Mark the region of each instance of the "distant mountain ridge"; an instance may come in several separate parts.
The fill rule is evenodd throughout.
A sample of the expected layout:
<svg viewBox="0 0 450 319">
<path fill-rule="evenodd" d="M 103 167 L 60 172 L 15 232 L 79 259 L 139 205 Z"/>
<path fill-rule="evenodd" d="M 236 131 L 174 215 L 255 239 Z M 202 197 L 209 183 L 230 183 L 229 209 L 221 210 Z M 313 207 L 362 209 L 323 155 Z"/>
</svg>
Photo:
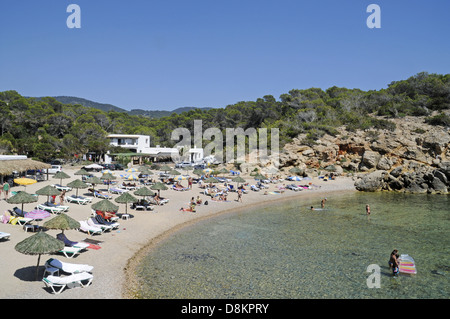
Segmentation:
<svg viewBox="0 0 450 319">
<path fill-rule="evenodd" d="M 182 107 L 178 108 L 171 111 L 159 110 L 153 110 L 133 109 L 130 111 L 128 111 L 115 105 L 95 102 L 87 99 L 77 97 L 67 96 L 53 96 L 54 99 L 64 104 L 78 104 L 87 107 L 95 108 L 106 112 L 110 111 L 121 112 L 127 113 L 131 115 L 137 115 L 144 116 L 152 118 L 159 118 L 169 116 L 173 113 L 179 114 L 195 109 L 199 109 L 206 110 L 211 108 Z M 44 97 L 36 97 L 38 100 Z"/>
</svg>

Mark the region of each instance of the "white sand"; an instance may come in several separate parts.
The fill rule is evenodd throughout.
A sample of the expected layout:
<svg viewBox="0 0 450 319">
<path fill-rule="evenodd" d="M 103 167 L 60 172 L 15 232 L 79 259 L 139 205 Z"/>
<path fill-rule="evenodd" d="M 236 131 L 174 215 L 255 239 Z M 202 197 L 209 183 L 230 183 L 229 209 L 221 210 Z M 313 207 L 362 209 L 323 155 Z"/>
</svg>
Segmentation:
<svg viewBox="0 0 450 319">
<path fill-rule="evenodd" d="M 205 218 L 222 213 L 232 212 L 244 208 L 299 197 L 318 197 L 317 206 L 320 206 L 320 198 L 343 192 L 355 191 L 352 178 L 341 177 L 333 181 L 324 181 L 317 179 L 297 183 L 302 184 L 309 182 L 322 187 L 316 189 L 297 192 L 288 190 L 280 195 L 264 195 L 264 191 L 252 192 L 243 195 L 243 203 L 236 202 L 237 194 L 230 192 L 227 203 L 216 203 L 200 193 L 199 188 L 195 183 L 192 190 L 181 192 L 170 190 L 162 191 L 161 196 L 169 198 L 171 202 L 162 206 L 156 206 L 154 211 L 134 211 L 128 207 L 128 212 L 134 216 L 128 220 L 119 220 L 120 228 L 114 231 L 92 236 L 71 229 L 64 232 L 71 241 L 82 241 L 85 237 L 103 241 L 99 250 L 88 250 L 73 258 L 69 259 L 60 254 L 42 255 L 40 263 L 40 279 L 35 281 L 35 272 L 38 256 L 21 254 L 14 249 L 15 244 L 34 234 L 23 230 L 22 226 L 0 223 L 0 231 L 10 233 L 11 237 L 6 241 L 0 241 L 0 269 L 1 273 L 0 298 L 41 298 L 64 299 L 79 298 L 84 299 L 99 298 L 118 299 L 130 297 L 125 284 L 133 279 L 133 266 L 145 252 L 161 239 L 184 226 Z M 41 280 L 45 261 L 52 257 L 66 262 L 92 265 L 94 278 L 92 285 L 86 288 L 65 289 L 60 295 L 51 295 Z M 68 215 L 77 220 L 86 220 L 91 214 L 91 204 L 83 205 L 68 203 L 70 207 Z M 180 207 L 187 207 L 191 198 L 198 195 L 204 200 L 208 200 L 210 204 L 198 206 L 196 213 L 179 211 Z M 25 187 L 29 194 L 45 186 L 60 182 L 50 175 L 48 181 L 41 182 Z M 62 181 L 64 185 L 80 176 L 73 175 L 80 167 L 68 167 L 63 170 L 73 177 Z M 6 210 L 21 205 L 14 205 L 6 203 L 2 192 L 0 204 L 0 216 Z M 45 201 L 47 197 L 39 196 L 38 202 L 24 205 L 24 211 L 32 210 L 36 205 Z M 125 212 L 125 204 L 119 204 L 112 200 L 114 204 L 119 205 L 119 213 Z M 47 230 L 48 234 L 55 236 L 60 230 Z M 274 184 L 270 184 L 268 192 L 276 189 Z M 11 190 L 25 190 L 22 185 Z M 95 189 L 107 189 L 102 185 L 97 185 Z M 87 190 L 80 189 L 79 194 L 87 193 Z M 248 182 L 254 182 L 252 178 L 246 178 Z M 101 200 L 94 198 L 93 203 Z M 116 171 L 116 176 L 122 172 Z M 187 186 L 187 181 L 181 183 Z M 114 199 L 119 195 L 113 195 Z M 43 224 L 45 220 L 38 223 Z"/>
</svg>

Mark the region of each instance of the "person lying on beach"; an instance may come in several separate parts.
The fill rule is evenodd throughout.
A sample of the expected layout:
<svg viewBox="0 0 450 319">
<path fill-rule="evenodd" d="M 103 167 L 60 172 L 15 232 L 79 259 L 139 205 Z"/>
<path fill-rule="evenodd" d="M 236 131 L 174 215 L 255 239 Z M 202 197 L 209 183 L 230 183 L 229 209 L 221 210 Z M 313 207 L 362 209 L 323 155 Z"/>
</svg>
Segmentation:
<svg viewBox="0 0 450 319">
<path fill-rule="evenodd" d="M 185 208 L 181 207 L 180 210 L 181 211 L 183 211 L 196 212 L 195 208 L 196 204 L 192 202 L 193 198 L 192 199 L 189 205 L 189 208 Z"/>
</svg>

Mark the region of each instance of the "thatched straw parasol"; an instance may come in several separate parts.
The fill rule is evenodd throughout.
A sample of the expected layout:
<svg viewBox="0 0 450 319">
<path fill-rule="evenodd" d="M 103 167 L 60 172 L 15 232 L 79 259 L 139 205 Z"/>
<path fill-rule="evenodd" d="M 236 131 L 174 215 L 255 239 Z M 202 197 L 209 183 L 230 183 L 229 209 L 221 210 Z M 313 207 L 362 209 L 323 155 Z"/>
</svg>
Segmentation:
<svg viewBox="0 0 450 319">
<path fill-rule="evenodd" d="M 83 168 L 74 173 L 74 175 L 84 175 L 82 176 L 86 175 L 90 175 L 90 173 Z"/>
<path fill-rule="evenodd" d="M 112 180 L 116 180 L 117 179 L 113 174 L 109 173 L 106 173 L 102 175 L 101 179 L 106 180 L 108 181 L 107 185 L 108 185 L 107 189 L 109 190 L 110 185 L 110 181 Z"/>
<path fill-rule="evenodd" d="M 238 176 L 234 178 L 233 177 L 232 181 L 237 182 L 237 188 L 239 184 L 240 183 L 245 183 L 245 179 L 241 178 L 243 177 Z"/>
<path fill-rule="evenodd" d="M 52 229 L 57 229 L 62 230 L 63 233 L 65 231 L 63 230 L 77 229 L 80 227 L 80 223 L 71 217 L 64 213 L 61 213 L 55 217 L 50 220 L 45 222 L 43 225 L 45 228 Z"/>
<path fill-rule="evenodd" d="M 163 165 L 163 166 L 159 168 L 159 170 L 164 171 L 166 171 L 164 172 L 172 170 L 172 168 L 166 164 L 167 165 Z"/>
<path fill-rule="evenodd" d="M 47 196 L 47 203 L 49 200 L 49 196 L 57 196 L 61 194 L 61 191 L 57 190 L 55 187 L 48 185 L 40 189 L 35 192 L 38 195 Z"/>
<path fill-rule="evenodd" d="M 38 259 L 36 269 L 36 281 L 38 278 L 38 273 L 40 258 L 41 254 L 45 254 L 58 252 L 64 248 L 64 243 L 61 241 L 45 233 L 45 232 L 40 231 L 32 236 L 31 236 L 20 242 L 15 246 L 15 250 L 21 253 L 28 255 L 38 255 Z"/>
<path fill-rule="evenodd" d="M 210 177 L 206 179 L 202 182 L 207 183 L 217 183 L 219 182 L 216 178 L 212 177 Z"/>
<path fill-rule="evenodd" d="M 86 180 L 86 183 L 89 183 L 93 185 L 93 188 L 95 192 L 95 185 L 97 184 L 101 184 L 103 183 L 101 179 L 95 176 L 91 177 Z"/>
<path fill-rule="evenodd" d="M 158 197 L 160 193 L 160 190 L 166 190 L 168 189 L 166 185 L 160 182 L 158 182 L 156 183 L 150 187 L 153 190 L 158 190 Z"/>
<path fill-rule="evenodd" d="M 67 184 L 67 186 L 77 189 L 76 192 L 77 197 L 78 195 L 78 189 L 82 189 L 87 188 L 88 186 L 88 185 L 79 179 L 77 179 Z"/>
<path fill-rule="evenodd" d="M 117 212 L 119 208 L 119 207 L 115 205 L 110 201 L 106 199 L 104 199 L 100 201 L 91 205 L 91 208 L 95 210 L 98 210 L 104 212 Z"/>
<path fill-rule="evenodd" d="M 70 178 L 70 176 L 64 172 L 62 171 L 60 171 L 56 173 L 53 177 L 53 178 L 58 179 L 60 179 L 60 183 L 62 186 L 62 179 L 66 179 Z"/>
<path fill-rule="evenodd" d="M 21 204 L 21 209 L 23 213 L 23 207 L 24 203 L 32 203 L 37 201 L 38 199 L 39 198 L 23 191 L 18 191 L 15 195 L 7 199 L 7 202 L 11 204 Z"/>
<path fill-rule="evenodd" d="M 144 196 L 142 197 L 149 196 L 153 196 L 156 194 L 146 187 L 142 187 L 138 189 L 133 193 L 138 196 Z"/>
<path fill-rule="evenodd" d="M 122 193 L 119 197 L 115 198 L 115 201 L 118 203 L 125 203 L 125 209 L 127 215 L 127 209 L 128 203 L 134 203 L 138 201 L 139 200 L 127 192 L 124 193 Z"/>
</svg>

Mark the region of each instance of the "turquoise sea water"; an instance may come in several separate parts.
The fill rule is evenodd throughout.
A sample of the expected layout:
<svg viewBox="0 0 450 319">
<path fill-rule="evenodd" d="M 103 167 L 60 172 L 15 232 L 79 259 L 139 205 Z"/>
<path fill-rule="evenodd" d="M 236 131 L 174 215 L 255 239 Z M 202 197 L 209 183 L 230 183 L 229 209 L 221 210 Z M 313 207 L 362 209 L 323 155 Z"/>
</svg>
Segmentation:
<svg viewBox="0 0 450 319">
<path fill-rule="evenodd" d="M 138 295 L 142 298 L 310 298 L 450 298 L 450 258 L 449 254 L 450 206 L 450 196 L 413 195 L 390 193 L 355 193 L 346 195 L 328 196 L 324 211 L 310 211 L 309 206 L 320 207 L 319 199 L 299 199 L 260 208 L 217 217 L 186 228 L 160 243 L 142 262 L 138 268 L 141 287 Z M 393 278 L 387 264 L 390 253 L 395 248 L 402 254 L 408 254 L 414 258 L 418 273 L 414 275 L 403 275 Z M 380 265 L 380 288 L 369 288 L 366 281 L 373 272 L 367 272 L 367 267 L 372 264 Z M 370 204 L 372 212 L 369 219 L 365 213 L 365 204 Z"/>
</svg>

